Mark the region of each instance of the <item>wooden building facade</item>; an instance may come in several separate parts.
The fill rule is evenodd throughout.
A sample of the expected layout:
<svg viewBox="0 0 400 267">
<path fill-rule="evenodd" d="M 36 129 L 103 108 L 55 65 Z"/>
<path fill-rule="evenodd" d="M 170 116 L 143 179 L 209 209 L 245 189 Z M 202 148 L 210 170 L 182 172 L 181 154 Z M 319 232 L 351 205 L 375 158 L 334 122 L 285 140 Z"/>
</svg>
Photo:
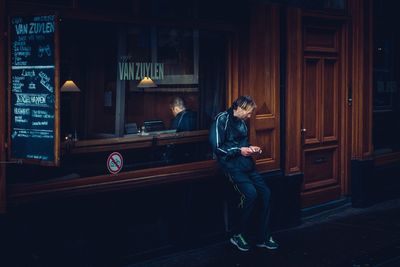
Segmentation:
<svg viewBox="0 0 400 267">
<path fill-rule="evenodd" d="M 228 1 L 183 1 L 95 1 L 75 0 L 41 1 L 0 0 L 0 125 L 0 211 L 5 212 L 32 203 L 47 205 L 51 202 L 89 196 L 101 198 L 122 192 L 129 195 L 156 194 L 153 189 L 164 185 L 178 195 L 183 189 L 187 198 L 197 198 L 193 186 L 199 195 L 206 194 L 215 203 L 223 199 L 221 174 L 208 146 L 208 128 L 214 115 L 226 109 L 237 96 L 246 94 L 254 96 L 258 107 L 249 124 L 251 142 L 261 147 L 263 152 L 256 160 L 259 171 L 264 174 L 275 196 L 273 219 L 280 226 L 290 222 L 299 223 L 301 209 L 350 198 L 358 206 L 368 205 L 385 186 L 395 188 L 399 182 L 389 177 L 396 175 L 400 161 L 398 132 L 400 99 L 397 85 L 400 80 L 397 65 L 400 60 L 393 47 L 398 41 L 393 32 L 380 33 L 385 23 L 379 24 L 373 19 L 390 8 L 371 0 L 310 1 L 238 1 L 235 5 Z M 16 23 L 34 24 L 42 16 L 54 25 L 54 43 L 40 47 L 40 57 L 51 50 L 54 73 L 49 79 L 53 86 L 53 122 L 50 158 L 27 153 L 29 146 L 39 146 L 35 153 L 40 154 L 42 148 L 31 138 L 20 143 L 18 124 L 26 106 L 18 102 L 22 94 L 30 95 L 44 83 L 36 67 L 36 86 L 28 87 L 29 80 L 14 74 L 21 69 L 15 60 L 25 55 L 14 52 L 19 34 Z M 197 116 L 197 130 L 189 132 L 172 132 L 167 130 L 173 117 L 169 112 L 169 101 L 176 96 L 182 97 Z M 162 122 L 163 128 L 155 133 L 143 132 L 141 126 L 154 121 Z M 71 78 L 79 88 L 79 93 L 62 92 L 62 84 Z M 109 170 L 116 166 L 109 162 L 112 152 L 119 152 L 124 161 L 115 172 Z M 138 84 L 146 75 L 155 81 L 157 87 L 143 88 Z M 45 24 L 42 29 L 27 29 L 27 41 L 31 30 L 38 34 L 50 31 Z M 223 220 L 222 209 L 217 209 L 216 223 Z M 158 195 L 146 196 L 157 199 Z"/>
</svg>

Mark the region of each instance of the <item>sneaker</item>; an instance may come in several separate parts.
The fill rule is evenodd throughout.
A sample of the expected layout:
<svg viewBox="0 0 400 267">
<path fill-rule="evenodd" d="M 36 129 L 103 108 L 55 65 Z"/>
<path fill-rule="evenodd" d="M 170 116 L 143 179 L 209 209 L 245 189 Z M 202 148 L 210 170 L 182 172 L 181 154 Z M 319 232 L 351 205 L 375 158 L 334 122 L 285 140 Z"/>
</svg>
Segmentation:
<svg viewBox="0 0 400 267">
<path fill-rule="evenodd" d="M 269 240 L 262 243 L 257 243 L 256 246 L 260 248 L 265 248 L 273 250 L 278 248 L 278 244 L 276 243 L 272 237 L 271 237 L 268 239 Z"/>
<path fill-rule="evenodd" d="M 239 250 L 244 251 L 249 251 L 250 248 L 248 244 L 242 236 L 243 235 L 239 234 L 237 235 L 233 235 L 230 240 L 231 243 L 236 246 Z"/>
</svg>

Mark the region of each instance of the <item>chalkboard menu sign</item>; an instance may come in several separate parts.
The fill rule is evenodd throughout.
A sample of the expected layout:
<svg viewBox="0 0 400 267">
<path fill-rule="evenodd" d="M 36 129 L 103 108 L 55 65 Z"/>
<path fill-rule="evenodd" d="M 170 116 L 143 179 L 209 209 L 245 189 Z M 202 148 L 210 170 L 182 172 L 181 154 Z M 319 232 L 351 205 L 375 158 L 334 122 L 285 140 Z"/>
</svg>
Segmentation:
<svg viewBox="0 0 400 267">
<path fill-rule="evenodd" d="M 10 69 L 9 74 L 10 78 L 9 109 L 9 154 L 11 159 L 20 159 L 28 163 L 36 163 L 44 165 L 58 165 L 59 151 L 59 118 L 58 114 L 59 110 L 58 69 L 58 51 L 56 19 L 55 15 L 44 15 L 40 16 L 19 16 L 10 18 Z"/>
</svg>

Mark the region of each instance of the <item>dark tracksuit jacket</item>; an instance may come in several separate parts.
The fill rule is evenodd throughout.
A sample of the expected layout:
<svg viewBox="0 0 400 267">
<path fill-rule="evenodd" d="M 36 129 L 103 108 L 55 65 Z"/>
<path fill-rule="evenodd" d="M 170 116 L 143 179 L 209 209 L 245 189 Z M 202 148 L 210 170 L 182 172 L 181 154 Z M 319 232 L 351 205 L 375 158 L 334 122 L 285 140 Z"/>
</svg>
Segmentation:
<svg viewBox="0 0 400 267">
<path fill-rule="evenodd" d="M 253 170 L 255 166 L 252 157 L 245 157 L 241 155 L 240 148 L 249 146 L 248 138 L 247 134 L 248 130 L 244 121 L 233 116 L 233 108 L 229 108 L 227 111 L 219 113 L 216 117 L 210 130 L 210 134 L 209 136 L 211 145 L 219 163 L 225 172 L 238 171 L 249 171 Z"/>
</svg>

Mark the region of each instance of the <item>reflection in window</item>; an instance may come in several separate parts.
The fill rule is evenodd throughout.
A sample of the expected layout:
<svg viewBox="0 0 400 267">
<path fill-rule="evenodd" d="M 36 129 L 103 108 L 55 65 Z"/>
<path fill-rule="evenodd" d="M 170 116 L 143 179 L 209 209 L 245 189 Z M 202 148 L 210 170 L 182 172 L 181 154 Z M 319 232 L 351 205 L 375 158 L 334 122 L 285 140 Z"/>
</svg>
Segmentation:
<svg viewBox="0 0 400 267">
<path fill-rule="evenodd" d="M 171 28 L 162 28 L 157 31 L 157 48 L 155 52 L 157 55 L 157 61 L 163 62 L 165 66 L 166 76 L 173 75 L 173 76 L 180 75 L 197 75 L 196 69 L 198 64 L 198 31 L 188 30 L 183 30 Z M 193 82 L 197 82 L 197 80 L 193 80 Z"/>
<path fill-rule="evenodd" d="M 171 121 L 174 115 L 170 110 L 170 102 L 176 97 L 182 98 L 187 109 L 196 113 L 197 129 L 208 129 L 211 118 L 224 108 L 226 81 L 225 73 L 226 65 L 226 51 L 227 37 L 221 34 L 195 30 L 186 30 L 171 28 L 148 28 L 147 31 L 142 31 L 129 29 L 126 35 L 122 33 L 119 55 L 120 60 L 128 64 L 141 69 L 133 72 L 138 75 L 120 83 L 120 87 L 124 87 L 125 97 L 125 123 L 136 124 L 139 130 L 147 120 L 161 120 L 167 129 L 171 128 Z M 150 76 L 156 86 L 148 88 L 140 88 L 138 85 L 143 76 Z M 141 64 L 146 64 L 147 68 L 143 75 Z M 139 44 L 148 44 L 148 46 L 138 48 Z M 137 43 L 130 42 L 135 39 Z M 125 46 L 125 39 L 128 41 Z M 162 75 L 159 74 L 162 69 Z"/>
<path fill-rule="evenodd" d="M 122 138 L 131 140 L 129 144 L 119 145 L 117 150 L 124 156 L 125 166 L 122 171 L 126 171 L 212 159 L 212 155 L 208 143 L 208 131 L 212 118 L 226 107 L 227 65 L 229 34 L 204 30 L 170 27 L 140 26 L 129 24 L 113 24 L 98 22 L 64 21 L 60 25 L 61 60 L 60 73 L 60 83 L 72 78 L 82 92 L 76 95 L 61 95 L 61 133 L 63 137 L 76 131 L 78 140 L 83 142 L 87 140 L 103 142 L 104 138 Z M 106 148 L 100 146 L 96 151 L 87 152 L 84 148 L 64 147 L 62 158 L 62 168 L 53 173 L 43 172 L 44 178 L 73 173 L 79 177 L 108 174 L 103 159 L 115 148 L 112 144 Z M 180 117 L 171 110 L 171 101 L 177 98 L 183 99 L 185 110 L 190 116 L 191 127 L 176 129 L 173 118 Z M 138 85 L 145 77 L 151 79 L 154 84 L 146 87 Z M 86 162 L 83 166 L 79 161 Z"/>
<path fill-rule="evenodd" d="M 177 28 L 123 25 L 112 25 L 104 23 L 85 23 L 73 21 L 64 21 L 61 25 L 61 82 L 72 78 L 81 90 L 79 96 L 62 95 L 62 135 L 72 133 L 76 127 L 79 140 L 123 136 L 126 132 L 126 124 L 135 124 L 139 131 L 146 120 L 162 120 L 167 130 L 173 115 L 170 111 L 169 104 L 174 97 L 182 97 L 189 109 L 197 113 L 198 129 L 207 129 L 212 116 L 225 108 L 227 49 L 228 36 L 224 34 L 212 32 Z M 138 87 L 139 82 L 145 77 L 149 77 L 155 82 L 155 87 L 145 88 Z"/>
</svg>

